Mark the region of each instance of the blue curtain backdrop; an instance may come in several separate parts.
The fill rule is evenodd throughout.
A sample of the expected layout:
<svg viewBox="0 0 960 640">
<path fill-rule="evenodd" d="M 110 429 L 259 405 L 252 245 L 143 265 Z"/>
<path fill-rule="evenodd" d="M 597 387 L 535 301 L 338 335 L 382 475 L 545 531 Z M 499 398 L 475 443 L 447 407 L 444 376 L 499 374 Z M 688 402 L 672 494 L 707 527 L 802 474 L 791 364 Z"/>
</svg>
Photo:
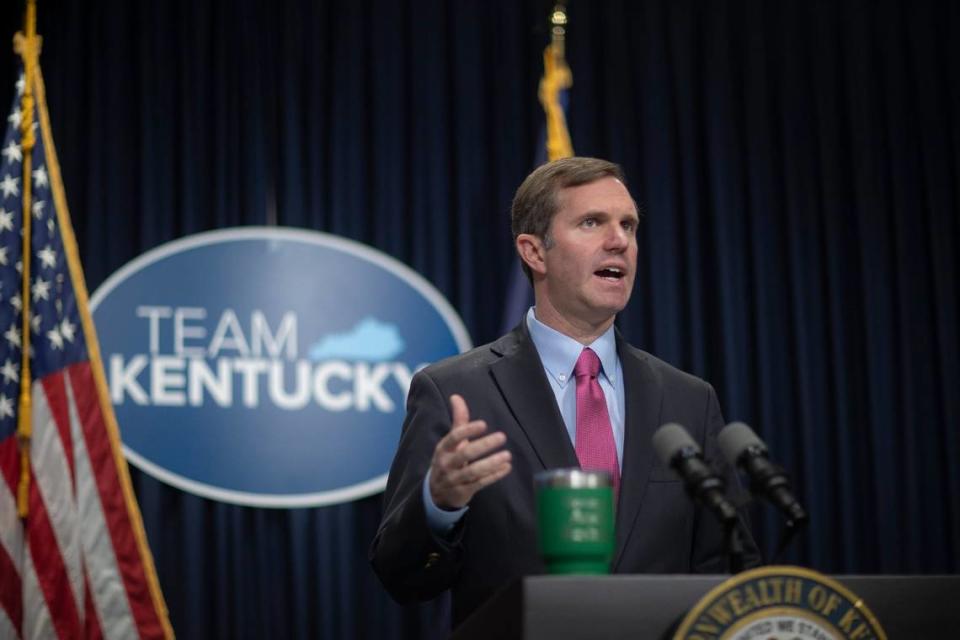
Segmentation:
<svg viewBox="0 0 960 640">
<path fill-rule="evenodd" d="M 622 162 L 644 212 L 637 291 L 618 323 L 631 341 L 716 385 L 727 417 L 751 422 L 792 475 L 812 515 L 813 526 L 785 559 L 833 573 L 957 572 L 960 559 L 960 4 L 916 1 L 571 1 L 568 48 L 574 80 L 568 117 L 576 150 Z M 90 290 L 126 261 L 163 242 L 203 230 L 243 224 L 282 224 L 331 232 L 371 244 L 414 267 L 451 299 L 478 344 L 496 337 L 512 261 L 507 214 L 512 192 L 531 167 L 541 118 L 536 97 L 548 2 L 411 0 L 164 2 L 44 0 L 38 9 L 48 101 L 67 192 Z M 445 627 L 443 604 L 402 608 L 390 602 L 366 564 L 365 553 L 379 518 L 379 498 L 325 508 L 283 511 L 228 506 L 181 493 L 133 469 L 135 484 L 174 626 L 181 638 L 408 638 L 437 636 Z M 773 549 L 779 529 L 771 514 L 757 509 L 754 528 L 765 549 Z M 11 1 L 1 11 L 8 36 L 19 27 L 20 9 Z M 0 105 L 12 96 L 16 60 L 9 53 Z"/>
</svg>

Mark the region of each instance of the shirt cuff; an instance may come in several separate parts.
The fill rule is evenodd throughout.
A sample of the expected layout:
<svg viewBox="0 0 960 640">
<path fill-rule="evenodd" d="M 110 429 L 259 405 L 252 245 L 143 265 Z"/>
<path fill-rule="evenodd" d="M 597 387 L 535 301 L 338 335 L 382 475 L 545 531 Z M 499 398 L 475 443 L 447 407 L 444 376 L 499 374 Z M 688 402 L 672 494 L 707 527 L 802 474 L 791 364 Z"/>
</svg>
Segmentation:
<svg viewBox="0 0 960 640">
<path fill-rule="evenodd" d="M 451 511 L 440 508 L 434 502 L 429 490 L 430 470 L 428 470 L 423 483 L 422 490 L 422 497 L 428 526 L 433 534 L 440 537 L 446 537 L 467 511 L 469 507 L 465 506 Z"/>
</svg>

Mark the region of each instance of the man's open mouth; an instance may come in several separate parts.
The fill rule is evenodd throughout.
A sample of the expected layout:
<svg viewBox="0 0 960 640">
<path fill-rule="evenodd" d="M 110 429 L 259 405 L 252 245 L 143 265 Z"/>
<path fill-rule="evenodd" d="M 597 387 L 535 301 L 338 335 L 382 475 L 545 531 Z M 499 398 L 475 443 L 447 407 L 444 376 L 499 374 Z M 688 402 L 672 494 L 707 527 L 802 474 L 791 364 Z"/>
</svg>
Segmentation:
<svg viewBox="0 0 960 640">
<path fill-rule="evenodd" d="M 625 273 L 622 269 L 615 267 L 609 267 L 595 271 L 595 275 L 605 279 L 616 280 L 622 279 L 625 275 Z"/>
</svg>

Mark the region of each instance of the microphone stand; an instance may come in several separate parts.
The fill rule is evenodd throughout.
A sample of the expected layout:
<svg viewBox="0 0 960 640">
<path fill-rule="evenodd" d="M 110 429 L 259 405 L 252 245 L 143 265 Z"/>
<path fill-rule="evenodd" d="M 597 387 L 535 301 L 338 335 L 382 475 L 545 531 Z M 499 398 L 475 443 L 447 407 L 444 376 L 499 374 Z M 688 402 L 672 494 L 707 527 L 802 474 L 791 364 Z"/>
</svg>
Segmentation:
<svg viewBox="0 0 960 640">
<path fill-rule="evenodd" d="M 739 518 L 725 523 L 724 532 L 725 545 L 727 556 L 728 566 L 728 570 L 731 575 L 736 575 L 744 570 L 744 550 L 738 525 Z"/>
<path fill-rule="evenodd" d="M 784 528 L 781 534 L 778 546 L 773 558 L 772 564 L 778 564 L 787 547 L 805 526 L 808 521 L 807 517 L 796 519 L 786 519 Z"/>
</svg>

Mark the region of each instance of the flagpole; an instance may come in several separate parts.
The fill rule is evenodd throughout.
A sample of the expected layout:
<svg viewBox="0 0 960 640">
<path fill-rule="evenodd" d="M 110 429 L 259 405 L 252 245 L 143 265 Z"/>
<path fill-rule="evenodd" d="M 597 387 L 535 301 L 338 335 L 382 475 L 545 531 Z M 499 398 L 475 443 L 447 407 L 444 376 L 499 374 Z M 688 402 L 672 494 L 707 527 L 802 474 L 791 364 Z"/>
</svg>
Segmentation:
<svg viewBox="0 0 960 640">
<path fill-rule="evenodd" d="M 17 499 L 19 517 L 24 518 L 28 515 L 30 472 L 30 442 L 32 434 L 32 411 L 30 357 L 30 300 L 31 265 L 32 247 L 31 222 L 32 151 L 36 141 L 34 131 L 34 101 L 33 90 L 40 45 L 40 39 L 36 33 L 36 0 L 27 0 L 25 15 L 24 31 L 15 37 L 15 51 L 22 56 L 24 67 L 24 82 L 21 100 L 21 132 L 23 195 L 22 219 L 23 239 L 22 264 L 22 325 L 20 391 L 17 430 L 20 449 L 20 476 Z"/>
</svg>

